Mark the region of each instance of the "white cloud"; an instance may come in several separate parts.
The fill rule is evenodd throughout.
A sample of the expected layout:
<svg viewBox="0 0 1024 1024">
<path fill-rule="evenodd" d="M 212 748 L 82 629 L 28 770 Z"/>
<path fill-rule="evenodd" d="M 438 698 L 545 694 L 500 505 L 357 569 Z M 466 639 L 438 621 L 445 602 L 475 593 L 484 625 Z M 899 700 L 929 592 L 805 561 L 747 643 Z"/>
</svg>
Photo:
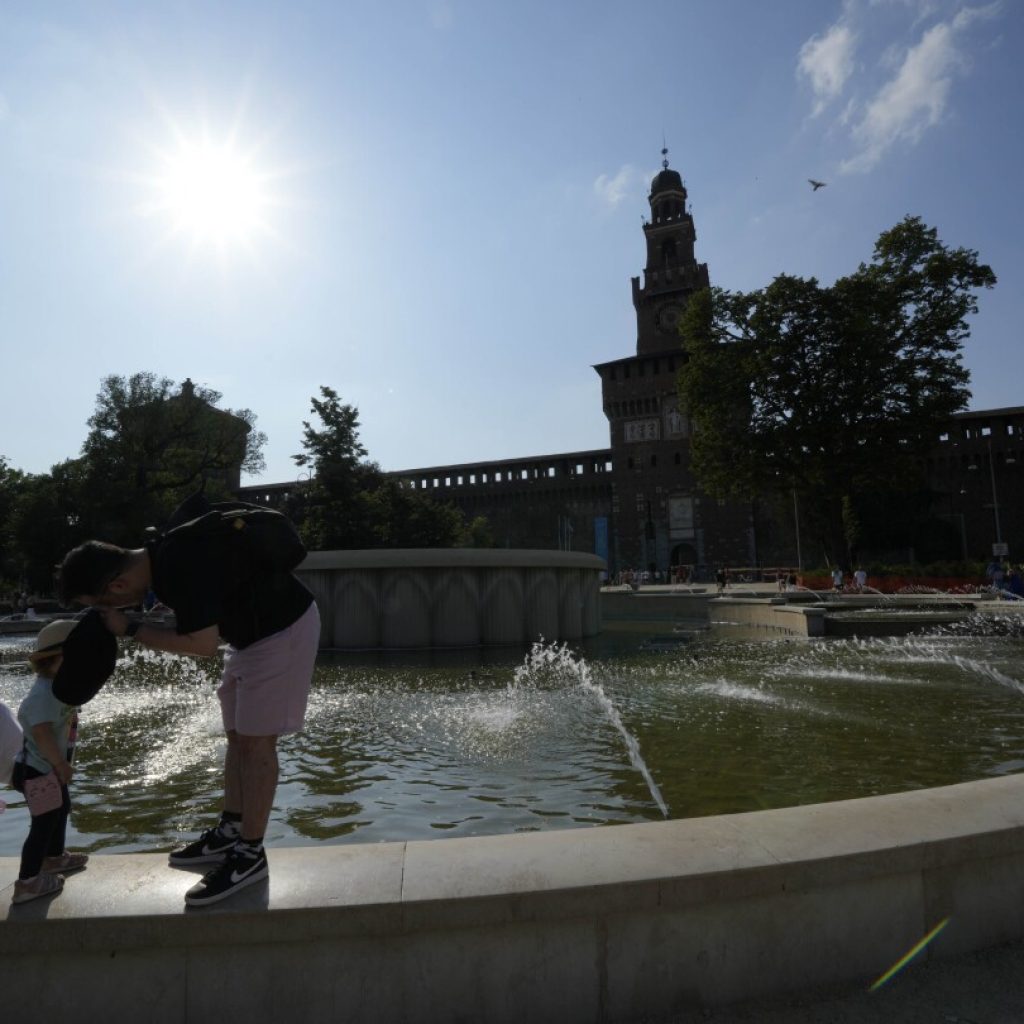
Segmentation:
<svg viewBox="0 0 1024 1024">
<path fill-rule="evenodd" d="M 798 74 L 809 79 L 815 99 L 812 115 L 818 116 L 831 101 L 840 96 L 854 69 L 854 54 L 857 38 L 855 33 L 850 26 L 839 21 L 822 36 L 813 36 L 804 43 L 800 50 L 798 62 Z"/>
<path fill-rule="evenodd" d="M 863 115 L 852 127 L 851 134 L 859 152 L 842 163 L 840 170 L 846 173 L 867 172 L 876 165 L 890 147 L 901 141 L 913 143 L 919 140 L 925 131 L 941 121 L 947 110 L 954 77 L 967 72 L 970 64 L 965 48 L 961 44 L 960 34 L 973 23 L 996 13 L 1000 5 L 996 3 L 982 8 L 963 8 L 949 21 L 937 24 L 927 30 L 916 45 L 907 50 L 893 77 L 883 85 L 865 107 Z"/>
<path fill-rule="evenodd" d="M 960 30 L 969 27 L 974 21 L 983 20 L 995 17 L 1000 13 L 1002 6 L 1002 0 L 995 0 L 984 7 L 965 7 L 956 14 L 953 20 L 953 29 Z"/>
<path fill-rule="evenodd" d="M 637 178 L 637 171 L 632 166 L 627 164 L 622 167 L 614 177 L 603 174 L 596 179 L 593 185 L 594 193 L 602 203 L 611 208 L 616 208 L 630 194 L 634 182 Z"/>
</svg>

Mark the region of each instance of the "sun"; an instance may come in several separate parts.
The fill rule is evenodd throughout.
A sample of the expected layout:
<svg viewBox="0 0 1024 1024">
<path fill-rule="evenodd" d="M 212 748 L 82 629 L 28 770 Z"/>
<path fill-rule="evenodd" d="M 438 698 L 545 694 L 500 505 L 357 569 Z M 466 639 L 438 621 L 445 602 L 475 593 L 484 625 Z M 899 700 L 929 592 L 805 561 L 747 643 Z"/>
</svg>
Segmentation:
<svg viewBox="0 0 1024 1024">
<path fill-rule="evenodd" d="M 222 250 L 252 243 L 258 236 L 271 232 L 270 215 L 274 200 L 270 190 L 271 176 L 258 167 L 254 154 L 243 152 L 230 142 L 217 142 L 207 139 L 191 140 L 179 138 L 174 149 L 161 154 L 158 167 L 152 179 L 155 194 L 149 209 L 163 215 L 173 233 L 184 236 L 197 246 L 212 246 Z"/>
</svg>

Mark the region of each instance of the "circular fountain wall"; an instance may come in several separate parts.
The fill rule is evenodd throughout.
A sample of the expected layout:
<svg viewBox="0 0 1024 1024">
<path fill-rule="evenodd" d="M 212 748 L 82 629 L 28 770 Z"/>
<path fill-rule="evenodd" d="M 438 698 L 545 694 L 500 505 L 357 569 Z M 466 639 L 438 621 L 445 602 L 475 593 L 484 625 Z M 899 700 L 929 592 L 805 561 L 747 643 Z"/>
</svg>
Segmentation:
<svg viewBox="0 0 1024 1024">
<path fill-rule="evenodd" d="M 573 552 L 479 549 L 404 549 L 392 550 L 324 551 L 310 553 L 297 573 L 317 597 L 322 619 L 321 647 L 339 649 L 408 649 L 528 643 L 541 638 L 564 641 L 594 636 L 600 631 L 599 585 L 605 562 L 595 555 Z"/>
</svg>

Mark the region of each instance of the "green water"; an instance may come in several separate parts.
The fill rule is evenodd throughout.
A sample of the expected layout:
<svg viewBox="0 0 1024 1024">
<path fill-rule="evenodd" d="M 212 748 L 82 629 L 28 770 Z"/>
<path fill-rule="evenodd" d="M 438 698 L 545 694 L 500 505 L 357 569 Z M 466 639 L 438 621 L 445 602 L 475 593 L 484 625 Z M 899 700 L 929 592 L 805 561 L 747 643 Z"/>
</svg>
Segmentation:
<svg viewBox="0 0 1024 1024">
<path fill-rule="evenodd" d="M 533 659 L 521 651 L 424 656 L 323 659 L 316 673 L 305 733 L 281 739 L 282 778 L 268 832 L 270 845 L 292 845 L 437 838 L 662 820 L 653 782 L 673 818 L 717 814 L 880 794 L 994 776 L 1024 770 L 1024 640 L 1014 628 L 977 620 L 952 631 L 906 639 L 743 642 L 700 637 L 677 650 L 642 651 L 637 637 L 610 651 L 605 641 L 580 652 L 549 648 Z M 213 664 L 146 654 L 122 662 L 110 683 L 82 712 L 69 846 L 96 851 L 164 850 L 212 821 L 219 809 L 223 749 Z M 6 790 L 7 811 L 0 816 L 0 856 L 17 854 L 27 830 L 27 813 L 18 794 Z M 0 699 L 16 707 L 32 679 L 27 669 L 11 661 L 14 641 L 0 667 Z M 636 744 L 631 757 L 622 729 Z"/>
</svg>

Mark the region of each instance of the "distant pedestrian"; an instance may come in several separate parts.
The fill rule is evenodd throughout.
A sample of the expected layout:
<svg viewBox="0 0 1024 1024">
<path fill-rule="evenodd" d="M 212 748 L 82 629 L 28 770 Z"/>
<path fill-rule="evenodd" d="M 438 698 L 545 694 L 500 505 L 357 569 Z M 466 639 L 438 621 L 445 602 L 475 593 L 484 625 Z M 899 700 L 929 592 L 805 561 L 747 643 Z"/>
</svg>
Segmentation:
<svg viewBox="0 0 1024 1024">
<path fill-rule="evenodd" d="M 854 579 L 857 592 L 862 593 L 866 587 L 867 581 L 867 573 L 862 567 L 858 567 L 854 574 Z"/>
<path fill-rule="evenodd" d="M 842 570 L 840 567 L 836 567 L 832 573 L 833 590 L 837 593 L 842 592 L 844 584 L 844 575 Z"/>
<path fill-rule="evenodd" d="M 1018 565 L 1010 568 L 1007 584 L 1009 591 L 1017 597 L 1024 597 L 1024 578 L 1022 578 L 1021 569 Z"/>
<path fill-rule="evenodd" d="M 1000 591 L 1003 587 L 1005 572 L 1001 560 L 995 557 L 989 564 L 986 570 L 986 576 L 990 579 L 993 590 Z"/>
</svg>

